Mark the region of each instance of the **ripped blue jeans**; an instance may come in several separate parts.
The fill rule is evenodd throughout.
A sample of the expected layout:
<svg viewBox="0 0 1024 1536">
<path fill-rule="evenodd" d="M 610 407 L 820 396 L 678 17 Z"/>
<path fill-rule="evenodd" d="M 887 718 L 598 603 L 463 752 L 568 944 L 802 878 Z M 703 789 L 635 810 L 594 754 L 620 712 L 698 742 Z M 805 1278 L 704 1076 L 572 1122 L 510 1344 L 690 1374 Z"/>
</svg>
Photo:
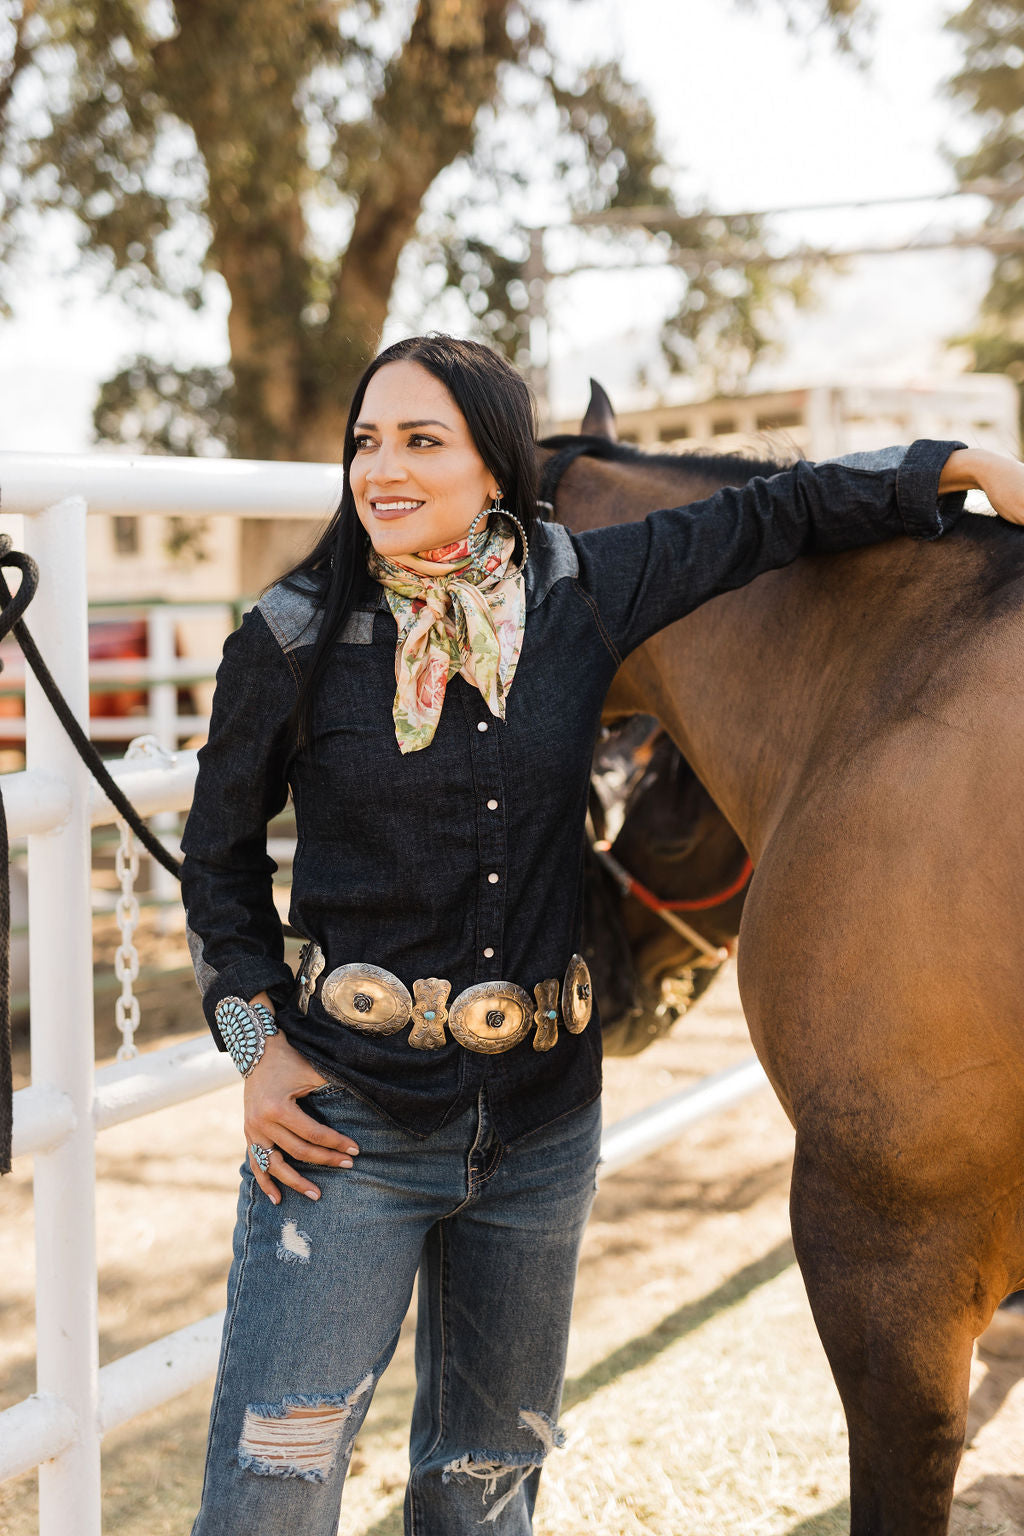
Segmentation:
<svg viewBox="0 0 1024 1536">
<path fill-rule="evenodd" d="M 361 1149 L 352 1169 L 309 1168 L 323 1193 L 316 1203 L 282 1185 L 282 1204 L 273 1207 L 244 1165 L 225 1326 L 212 1412 L 202 1503 L 192 1536 L 336 1536 L 343 1485 L 355 1439 L 379 1378 L 393 1355 L 418 1273 L 415 1392 L 404 1522 L 407 1536 L 528 1536 L 543 1458 L 563 1441 L 557 1422 L 580 1238 L 593 1198 L 600 1134 L 599 1100 L 506 1147 L 494 1135 L 483 1090 L 476 1105 L 426 1139 L 408 1135 L 343 1087 L 327 1087 L 302 1099 L 307 1112 L 352 1135 Z"/>
</svg>

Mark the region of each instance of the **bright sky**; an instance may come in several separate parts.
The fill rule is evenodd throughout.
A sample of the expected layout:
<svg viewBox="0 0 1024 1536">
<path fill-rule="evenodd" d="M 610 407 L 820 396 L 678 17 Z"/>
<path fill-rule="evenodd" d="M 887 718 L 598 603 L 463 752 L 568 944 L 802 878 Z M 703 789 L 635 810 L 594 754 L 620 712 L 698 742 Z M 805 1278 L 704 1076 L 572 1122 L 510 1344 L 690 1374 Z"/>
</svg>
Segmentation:
<svg viewBox="0 0 1024 1536">
<path fill-rule="evenodd" d="M 680 191 L 724 210 L 912 194 L 946 188 L 953 181 L 940 145 L 969 145 L 971 134 L 940 87 L 957 63 L 955 40 L 940 30 L 948 0 L 876 0 L 879 21 L 866 72 L 840 57 L 824 33 L 809 41 L 786 30 L 781 0 L 758 0 L 756 7 L 731 0 L 552 0 L 549 9 L 573 48 L 601 33 L 654 99 L 670 160 L 681 169 Z M 199 362 L 226 358 L 223 303 L 198 318 L 174 310 L 143 321 L 110 299 L 99 298 L 84 279 L 58 282 L 39 270 L 18 285 L 16 320 L 0 324 L 0 448 L 77 451 L 90 445 L 90 410 L 97 383 L 138 351 Z M 852 262 L 846 274 L 822 276 L 818 310 L 785 321 L 782 353 L 751 380 L 762 387 L 874 377 L 897 383 L 957 369 L 944 338 L 968 326 L 986 284 L 988 257 L 977 252 L 885 256 Z M 622 399 L 640 362 L 657 356 L 657 326 L 668 291 L 665 278 L 656 275 L 577 276 L 552 288 L 555 407 L 574 412 L 584 401 L 587 375 L 596 371 Z M 981 219 L 982 205 L 962 202 L 832 214 L 791 215 L 782 227 L 790 238 L 818 244 L 884 241 Z"/>
</svg>

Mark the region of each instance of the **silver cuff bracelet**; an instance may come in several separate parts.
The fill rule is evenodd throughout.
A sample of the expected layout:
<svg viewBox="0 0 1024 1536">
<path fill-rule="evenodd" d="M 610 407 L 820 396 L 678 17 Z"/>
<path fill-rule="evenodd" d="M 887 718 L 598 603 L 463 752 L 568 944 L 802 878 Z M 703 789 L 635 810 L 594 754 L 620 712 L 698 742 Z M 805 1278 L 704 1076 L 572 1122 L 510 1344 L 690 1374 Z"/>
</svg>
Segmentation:
<svg viewBox="0 0 1024 1536">
<path fill-rule="evenodd" d="M 241 1074 L 247 1077 L 264 1054 L 266 1038 L 279 1032 L 274 1016 L 263 1003 L 248 1003 L 236 996 L 227 996 L 215 1006 L 215 1019 L 227 1051 Z"/>
</svg>

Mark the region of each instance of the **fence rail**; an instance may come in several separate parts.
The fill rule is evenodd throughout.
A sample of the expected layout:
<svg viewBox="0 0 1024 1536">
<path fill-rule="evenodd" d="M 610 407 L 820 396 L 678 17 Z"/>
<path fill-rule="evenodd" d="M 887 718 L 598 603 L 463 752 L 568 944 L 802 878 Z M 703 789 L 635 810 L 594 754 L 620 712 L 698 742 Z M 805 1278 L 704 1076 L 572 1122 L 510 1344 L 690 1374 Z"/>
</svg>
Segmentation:
<svg viewBox="0 0 1024 1536">
<path fill-rule="evenodd" d="M 218 1313 L 154 1341 L 99 1370 L 95 1217 L 95 1136 L 107 1128 L 238 1081 L 233 1067 L 208 1038 L 179 1043 L 97 1071 L 93 1061 L 91 865 L 91 828 L 114 821 L 114 808 L 88 775 L 32 675 L 26 680 L 26 769 L 0 778 L 10 837 L 27 839 L 29 890 L 29 978 L 32 1013 L 31 1086 L 15 1094 L 15 1153 L 35 1159 L 37 1393 L 0 1414 L 0 1480 L 39 1467 L 39 1536 L 99 1536 L 101 1525 L 100 1440 L 107 1430 L 181 1393 L 214 1371 L 221 1319 Z M 336 466 L 123 459 L 99 456 L 0 455 L 0 486 L 5 510 L 25 516 L 25 543 L 44 575 L 28 617 L 39 648 L 81 724 L 89 719 L 85 528 L 88 511 L 320 518 L 336 503 L 339 486 Z M 610 1127 L 603 1144 L 606 1167 L 612 1172 L 663 1145 L 704 1115 L 717 1112 L 765 1085 L 757 1062 L 746 1062 Z M 191 803 L 197 765 L 194 751 L 111 765 L 118 783 L 145 816 L 183 810 Z M 166 653 L 160 659 L 164 689 L 176 687 Z"/>
</svg>

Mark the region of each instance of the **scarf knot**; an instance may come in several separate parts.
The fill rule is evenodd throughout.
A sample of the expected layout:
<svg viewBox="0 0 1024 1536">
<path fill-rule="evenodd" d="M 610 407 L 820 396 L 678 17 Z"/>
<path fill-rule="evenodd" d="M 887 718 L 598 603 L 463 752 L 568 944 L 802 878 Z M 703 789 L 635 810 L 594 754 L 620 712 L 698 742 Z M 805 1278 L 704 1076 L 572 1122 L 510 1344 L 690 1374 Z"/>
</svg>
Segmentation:
<svg viewBox="0 0 1024 1536">
<path fill-rule="evenodd" d="M 521 652 L 525 623 L 525 589 L 522 571 L 511 562 L 516 542 L 492 521 L 487 533 L 448 552 L 436 572 L 413 570 L 370 549 L 368 570 L 382 586 L 399 630 L 396 654 L 396 692 L 393 710 L 397 743 L 402 754 L 424 749 L 434 739 L 450 676 L 460 673 L 479 690 L 494 717 L 505 719 L 505 703 Z M 453 564 L 451 554 L 464 551 L 464 558 Z"/>
</svg>

